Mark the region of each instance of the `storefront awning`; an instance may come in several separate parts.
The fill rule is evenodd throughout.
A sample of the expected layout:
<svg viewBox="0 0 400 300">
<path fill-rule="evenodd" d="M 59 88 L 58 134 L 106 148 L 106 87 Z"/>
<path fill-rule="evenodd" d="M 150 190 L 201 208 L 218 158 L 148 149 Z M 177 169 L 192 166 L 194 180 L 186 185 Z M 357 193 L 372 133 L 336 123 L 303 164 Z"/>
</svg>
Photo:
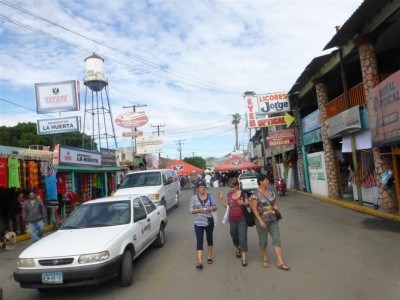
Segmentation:
<svg viewBox="0 0 400 300">
<path fill-rule="evenodd" d="M 119 167 L 90 167 L 74 166 L 54 165 L 54 169 L 61 172 L 73 171 L 76 172 L 86 172 L 86 173 L 90 172 L 94 173 L 95 172 L 110 172 L 121 171 L 121 168 Z"/>
</svg>

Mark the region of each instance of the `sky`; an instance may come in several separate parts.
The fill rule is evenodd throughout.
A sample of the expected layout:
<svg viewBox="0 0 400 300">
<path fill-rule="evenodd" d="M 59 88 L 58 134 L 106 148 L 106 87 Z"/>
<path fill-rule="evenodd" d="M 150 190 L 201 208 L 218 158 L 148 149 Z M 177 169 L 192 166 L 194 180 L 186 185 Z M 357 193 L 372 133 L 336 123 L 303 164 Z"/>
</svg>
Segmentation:
<svg viewBox="0 0 400 300">
<path fill-rule="evenodd" d="M 245 123 L 245 105 L 243 95 L 244 91 L 253 91 L 259 94 L 289 91 L 310 61 L 333 50 L 321 51 L 335 34 L 335 26 L 344 24 L 363 0 L 274 0 L 244 1 L 182 0 L 178 1 L 162 0 L 134 1 L 126 0 L 92 1 L 66 0 L 20 0 L 6 1 L 0 0 L 0 126 L 14 126 L 21 122 L 34 122 L 38 120 L 72 116 L 84 116 L 84 101 L 90 102 L 92 97 L 83 82 L 86 73 L 84 60 L 94 52 L 104 59 L 104 69 L 108 82 L 108 94 L 113 118 L 133 110 L 123 106 L 146 105 L 135 110 L 144 112 L 149 119 L 147 124 L 138 128 L 145 137 L 156 135 L 157 125 L 163 125 L 160 129 L 164 142 L 164 157 L 179 159 L 178 140 L 181 144 L 181 156 L 221 157 L 233 151 L 235 144 L 235 134 L 231 115 L 238 113 L 243 116 L 239 126 L 239 142 L 241 149 L 247 149 L 249 133 Z M 70 80 L 80 80 L 81 111 L 43 114 L 36 114 L 35 83 L 49 83 Z M 114 125 L 119 147 L 132 147 L 132 139 L 121 136 L 127 129 Z M 84 133 L 91 134 L 93 129 L 86 124 Z"/>
</svg>

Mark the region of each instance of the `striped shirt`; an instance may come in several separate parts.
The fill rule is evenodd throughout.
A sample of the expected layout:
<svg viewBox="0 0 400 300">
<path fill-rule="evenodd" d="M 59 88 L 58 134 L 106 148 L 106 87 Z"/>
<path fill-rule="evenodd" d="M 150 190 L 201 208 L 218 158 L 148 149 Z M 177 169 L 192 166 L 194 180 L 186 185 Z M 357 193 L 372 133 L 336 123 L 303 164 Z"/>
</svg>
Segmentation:
<svg viewBox="0 0 400 300">
<path fill-rule="evenodd" d="M 211 194 L 207 193 L 207 200 L 203 201 L 200 200 L 197 194 L 195 195 L 191 198 L 190 207 L 190 214 L 194 210 L 198 209 L 211 207 L 215 206 L 213 199 Z M 193 215 L 194 217 L 194 224 L 198 226 L 208 226 L 208 218 L 212 218 L 213 216 L 211 212 L 206 212 L 204 213 L 198 213 Z"/>
</svg>

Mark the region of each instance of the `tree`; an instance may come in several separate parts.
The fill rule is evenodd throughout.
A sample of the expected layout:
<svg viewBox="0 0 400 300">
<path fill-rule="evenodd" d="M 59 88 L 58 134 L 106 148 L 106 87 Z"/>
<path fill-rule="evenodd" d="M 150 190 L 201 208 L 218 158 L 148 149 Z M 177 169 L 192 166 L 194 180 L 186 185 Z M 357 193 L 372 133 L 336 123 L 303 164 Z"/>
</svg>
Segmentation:
<svg viewBox="0 0 400 300">
<path fill-rule="evenodd" d="M 193 157 L 186 157 L 182 160 L 185 162 L 192 165 L 197 167 L 203 170 L 205 169 L 206 165 L 206 160 L 201 157 L 195 156 Z"/>
<path fill-rule="evenodd" d="M 49 135 L 37 135 L 37 127 L 35 123 L 19 123 L 13 127 L 0 126 L 0 144 L 4 146 L 9 146 L 25 148 L 29 148 L 30 145 L 38 145 L 49 146 L 53 150 L 56 144 L 60 144 L 73 147 L 81 148 L 82 144 L 82 133 L 78 132 L 65 133 L 61 134 Z M 91 137 L 85 134 L 85 140 L 84 149 L 91 149 Z M 95 142 L 95 150 L 97 146 Z"/>
<path fill-rule="evenodd" d="M 235 132 L 236 141 L 235 146 L 235 150 L 239 150 L 238 135 L 238 124 L 239 124 L 241 119 L 241 115 L 238 113 L 232 115 L 233 118 L 232 121 L 233 126 L 234 124 Z"/>
</svg>

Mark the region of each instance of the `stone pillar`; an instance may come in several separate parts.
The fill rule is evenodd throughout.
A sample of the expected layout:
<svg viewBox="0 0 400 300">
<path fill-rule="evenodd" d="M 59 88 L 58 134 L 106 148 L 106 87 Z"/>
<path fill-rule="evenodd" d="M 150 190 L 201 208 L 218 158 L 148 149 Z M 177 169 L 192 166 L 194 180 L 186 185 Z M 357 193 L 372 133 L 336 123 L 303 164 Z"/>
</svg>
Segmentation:
<svg viewBox="0 0 400 300">
<path fill-rule="evenodd" d="M 319 117 L 320 119 L 322 138 L 323 145 L 325 157 L 325 164 L 327 175 L 328 193 L 329 197 L 335 198 L 339 198 L 340 194 L 340 190 L 336 167 L 336 161 L 332 142 L 331 141 L 328 136 L 328 128 L 325 122 L 327 118 L 327 110 L 325 104 L 328 103 L 328 99 L 327 86 L 321 79 L 313 81 L 316 89 L 318 106 L 320 113 Z"/>
<path fill-rule="evenodd" d="M 306 187 L 304 169 L 303 158 L 301 140 L 302 136 L 301 127 L 300 128 L 301 117 L 299 107 L 297 107 L 297 104 L 293 105 L 292 103 L 292 108 L 296 111 L 295 118 L 293 125 L 296 142 L 297 164 L 296 162 L 297 167 L 299 183 L 299 190 L 303 191 Z"/>
<path fill-rule="evenodd" d="M 367 100 L 370 93 L 379 82 L 379 77 L 377 59 L 373 44 L 369 41 L 368 37 L 362 37 L 354 41 L 354 44 L 358 47 L 360 59 L 364 90 Z M 373 153 L 375 168 L 375 178 L 378 183 L 379 197 L 379 201 L 385 210 L 389 210 L 395 207 L 395 194 L 393 190 L 389 188 L 381 188 L 381 178 L 384 171 L 389 169 L 387 158 L 380 156 L 378 147 L 373 147 Z M 374 114 L 372 113 L 373 107 L 367 107 L 371 123 L 376 121 L 371 119 Z"/>
</svg>

